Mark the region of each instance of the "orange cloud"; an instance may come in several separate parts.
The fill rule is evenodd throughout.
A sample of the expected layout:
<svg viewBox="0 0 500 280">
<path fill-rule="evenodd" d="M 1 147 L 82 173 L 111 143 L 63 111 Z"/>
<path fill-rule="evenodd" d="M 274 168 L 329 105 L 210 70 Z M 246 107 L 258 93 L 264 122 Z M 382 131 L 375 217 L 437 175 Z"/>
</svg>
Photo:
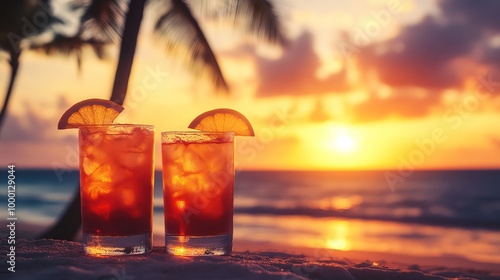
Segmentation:
<svg viewBox="0 0 500 280">
<path fill-rule="evenodd" d="M 391 118 L 413 118 L 422 117 L 428 114 L 432 108 L 440 105 L 440 94 L 433 92 L 428 92 L 424 94 L 417 94 L 413 91 L 409 89 L 397 91 L 390 98 L 381 98 L 377 96 L 373 96 L 364 102 L 353 106 L 351 110 L 353 122 L 368 122 Z"/>
<path fill-rule="evenodd" d="M 289 44 L 282 57 L 278 59 L 269 59 L 256 56 L 257 73 L 259 81 L 257 92 L 257 96 L 264 97 L 283 95 L 304 95 L 343 92 L 347 91 L 349 88 L 346 77 L 346 71 L 344 69 L 323 79 L 319 79 L 315 73 L 321 66 L 321 60 L 315 52 L 313 48 L 313 39 L 311 33 L 305 32 Z"/>
<path fill-rule="evenodd" d="M 451 64 L 455 59 L 469 55 L 480 34 L 465 25 L 444 25 L 434 18 L 429 16 L 419 23 L 405 28 L 401 31 L 401 35 L 388 41 L 372 45 L 361 53 L 359 63 L 361 69 L 374 69 L 381 81 L 393 87 L 403 87 L 410 86 L 426 88 L 441 88 L 460 87 L 463 81 L 458 72 Z"/>
<path fill-rule="evenodd" d="M 441 10 L 439 16 L 429 15 L 419 22 L 403 28 L 397 37 L 383 42 L 372 44 L 361 51 L 359 58 L 360 69 L 374 69 L 381 81 L 393 87 L 415 87 L 443 89 L 448 88 L 462 88 L 467 77 L 463 77 L 460 70 L 455 63 L 461 59 L 467 59 L 475 61 L 479 64 L 497 64 L 499 53 L 499 48 L 489 46 L 492 38 L 500 31 L 500 19 L 497 12 L 500 7 L 500 2 L 491 0 L 478 2 L 474 2 L 463 0 L 446 0 L 439 2 Z M 463 67 L 471 67 L 469 64 Z"/>
</svg>

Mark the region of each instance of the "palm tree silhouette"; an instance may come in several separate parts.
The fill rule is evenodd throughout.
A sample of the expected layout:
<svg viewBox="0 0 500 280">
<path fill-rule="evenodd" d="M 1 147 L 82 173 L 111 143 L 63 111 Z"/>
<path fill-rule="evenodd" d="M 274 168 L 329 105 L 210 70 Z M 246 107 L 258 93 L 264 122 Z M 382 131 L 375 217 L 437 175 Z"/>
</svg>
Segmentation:
<svg viewBox="0 0 500 280">
<path fill-rule="evenodd" d="M 50 42 L 40 44 L 34 43 L 29 45 L 30 50 L 38 51 L 45 54 L 50 56 L 55 55 L 65 56 L 69 57 L 71 56 L 75 56 L 78 68 L 80 71 L 82 66 L 83 52 L 85 47 L 92 48 L 93 52 L 98 59 L 104 59 L 108 56 L 105 48 L 109 43 L 92 39 L 85 40 L 81 38 L 79 34 L 70 37 L 59 34 L 56 34 L 51 40 Z"/>
<path fill-rule="evenodd" d="M 192 9 L 196 9 L 206 17 L 213 20 L 226 20 L 232 24 L 244 27 L 247 31 L 256 35 L 271 43 L 283 44 L 285 42 L 280 23 L 273 4 L 267 0 L 227 0 L 205 1 L 189 1 L 190 5 L 184 0 L 130 0 L 128 7 L 124 7 L 124 2 L 120 0 L 92 0 L 82 18 L 82 34 L 105 40 L 115 40 L 122 35 L 118 63 L 110 100 L 123 106 L 125 100 L 139 32 L 146 4 L 152 5 L 156 13 L 155 33 L 162 41 L 166 51 L 183 57 L 192 72 L 197 75 L 204 74 L 208 75 L 217 89 L 227 91 L 228 87 L 216 58 L 196 18 L 193 14 Z M 80 225 L 80 194 L 77 190 L 71 203 L 57 223 L 40 237 L 71 240 L 77 233 Z M 73 4 L 73 8 L 80 8 L 87 3 L 83 0 L 76 0 Z"/>
<path fill-rule="evenodd" d="M 50 41 L 43 41 L 37 40 L 37 36 L 46 33 L 51 33 L 50 28 L 56 24 L 62 24 L 63 22 L 53 15 L 47 0 L 36 1 L 30 0 L 5 0 L 0 3 L 0 49 L 7 53 L 9 63 L 11 70 L 8 87 L 4 98 L 4 102 L 0 114 L 0 130 L 6 117 L 9 103 L 13 90 L 19 67 L 19 60 L 22 53 L 25 49 L 41 51 L 47 55 L 61 55 L 68 56 L 75 55 L 80 70 L 82 59 L 82 52 L 84 47 L 90 46 L 98 58 L 103 59 L 106 54 L 104 46 L 111 41 L 99 41 L 92 39 L 83 40 L 79 34 L 70 37 L 59 34 L 52 33 L 53 37 Z"/>
<path fill-rule="evenodd" d="M 106 0 L 104 1 L 92 1 L 87 11 L 82 18 L 82 24 L 88 33 L 103 39 L 114 39 L 119 37 L 123 24 L 123 29 L 118 62 L 110 100 L 122 105 L 126 96 L 139 32 L 141 25 L 146 4 L 151 5 L 155 13 L 155 22 L 154 33 L 160 40 L 167 51 L 183 58 L 191 71 L 196 75 L 207 74 L 212 80 L 216 88 L 227 91 L 228 87 L 216 58 L 192 10 L 196 10 L 208 18 L 218 20 L 226 20 L 235 25 L 242 25 L 245 29 L 270 42 L 282 44 L 285 40 L 281 30 L 281 26 L 272 3 L 266 0 L 225 0 L 203 1 L 165 0 L 131 0 L 125 14 L 122 0 Z"/>
<path fill-rule="evenodd" d="M 7 53 L 8 58 L 7 58 L 10 68 L 10 77 L 2 109 L 0 113 L 0 129 L 2 125 L 7 112 L 8 104 L 13 90 L 19 67 L 19 59 L 22 52 L 21 44 L 24 39 L 37 35 L 44 31 L 45 25 L 38 28 L 29 22 L 33 17 L 35 13 L 41 9 L 41 5 L 46 5 L 46 1 L 39 1 L 35 2 L 28 0 L 7 0 L 0 2 L 0 49 Z"/>
</svg>

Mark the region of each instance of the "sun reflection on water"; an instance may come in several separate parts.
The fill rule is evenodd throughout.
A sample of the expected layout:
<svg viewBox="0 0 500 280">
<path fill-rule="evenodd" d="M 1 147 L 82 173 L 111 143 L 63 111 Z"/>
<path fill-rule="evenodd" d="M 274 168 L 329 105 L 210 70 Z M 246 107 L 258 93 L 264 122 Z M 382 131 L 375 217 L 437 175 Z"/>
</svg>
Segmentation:
<svg viewBox="0 0 500 280">
<path fill-rule="evenodd" d="M 283 217 L 247 215 L 237 214 L 235 218 L 235 240 L 262 241 L 300 248 L 319 248 L 320 255 L 330 256 L 335 253 L 327 253 L 321 249 L 331 249 L 345 251 L 391 253 L 415 256 L 433 256 L 454 255 L 466 257 L 475 261 L 491 262 L 500 263 L 500 257 L 498 253 L 498 231 L 475 230 L 424 225 L 412 223 L 401 223 L 371 220 L 347 219 L 336 217 L 313 218 L 300 216 L 289 216 Z"/>
<path fill-rule="evenodd" d="M 330 198 L 326 198 L 321 201 L 320 204 L 321 209 L 326 210 L 347 210 L 359 205 L 363 202 L 363 198 L 362 197 L 358 195 L 353 195 L 355 196 L 337 196 Z"/>
<path fill-rule="evenodd" d="M 183 256 L 186 252 L 186 248 L 181 246 L 176 246 L 178 247 L 174 247 L 170 249 L 172 254 L 175 255 Z"/>
<path fill-rule="evenodd" d="M 328 235 L 325 246 L 330 249 L 334 249 L 338 250 L 347 251 L 352 248 L 352 244 L 350 238 L 350 223 L 347 221 L 330 221 L 328 228 Z"/>
</svg>

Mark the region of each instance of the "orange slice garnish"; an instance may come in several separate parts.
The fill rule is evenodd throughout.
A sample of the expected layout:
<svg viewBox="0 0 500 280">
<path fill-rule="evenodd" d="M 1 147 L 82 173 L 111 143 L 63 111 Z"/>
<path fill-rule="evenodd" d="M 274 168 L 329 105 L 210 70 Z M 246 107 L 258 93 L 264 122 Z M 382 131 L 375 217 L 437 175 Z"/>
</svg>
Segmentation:
<svg viewBox="0 0 500 280">
<path fill-rule="evenodd" d="M 58 129 L 64 129 L 77 128 L 84 125 L 94 125 L 111 124 L 124 108 L 118 104 L 108 100 L 100 99 L 87 99 L 75 104 L 66 111 L 61 117 L 58 124 Z"/>
<path fill-rule="evenodd" d="M 201 131 L 214 132 L 233 132 L 239 136 L 255 136 L 254 131 L 250 123 L 246 117 L 237 111 L 230 109 L 215 109 L 204 113 L 196 117 L 191 123 L 188 128 L 196 129 Z"/>
</svg>

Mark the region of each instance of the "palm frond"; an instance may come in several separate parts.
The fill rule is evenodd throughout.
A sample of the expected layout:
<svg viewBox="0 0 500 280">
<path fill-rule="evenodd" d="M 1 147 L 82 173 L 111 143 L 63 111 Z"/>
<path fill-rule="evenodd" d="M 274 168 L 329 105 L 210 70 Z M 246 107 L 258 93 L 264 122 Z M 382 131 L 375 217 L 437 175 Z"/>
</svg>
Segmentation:
<svg viewBox="0 0 500 280">
<path fill-rule="evenodd" d="M 76 11 L 82 9 L 84 9 L 88 7 L 92 1 L 93 0 L 73 0 L 66 4 L 71 9 L 69 10 Z"/>
<path fill-rule="evenodd" d="M 218 0 L 216 1 L 192 1 L 190 2 L 196 10 L 206 15 L 209 19 L 224 20 L 228 20 L 233 24 L 237 26 L 243 26 L 246 30 L 271 43 L 276 43 L 281 45 L 285 44 L 285 36 L 283 35 L 282 26 L 273 3 L 268 0 Z"/>
<path fill-rule="evenodd" d="M 48 0 L 7 0 L 3 1 L 0 1 L 0 49 L 9 52 L 18 52 L 22 41 L 29 39 L 33 39 L 43 34 L 51 32 L 51 29 L 54 24 L 61 24 L 64 22 L 52 14 L 52 10 Z M 33 26 L 33 23 L 29 22 L 33 27 L 27 28 L 28 27 L 26 20 L 34 18 L 41 11 L 46 18 L 48 23 L 40 26 Z"/>
<path fill-rule="evenodd" d="M 221 89 L 227 92 L 228 87 L 215 56 L 203 32 L 186 3 L 182 0 L 171 0 L 169 6 L 162 2 L 155 9 L 158 13 L 158 18 L 155 25 L 155 33 L 161 40 L 164 44 L 167 51 L 179 56 L 186 60 L 191 71 L 197 74 L 208 74 L 214 83 L 216 88 Z"/>
<path fill-rule="evenodd" d="M 128 1 L 118 0 L 92 0 L 83 14 L 81 20 L 81 33 L 83 38 L 87 39 L 91 38 L 103 42 L 118 42 L 120 39 L 122 34 L 126 10 L 127 10 Z M 81 0 L 77 0 L 72 3 L 72 7 L 75 9 L 81 8 L 84 4 Z"/>
<path fill-rule="evenodd" d="M 72 37 L 68 37 L 61 35 L 56 35 L 52 41 L 39 45 L 31 45 L 30 47 L 32 50 L 41 51 L 48 55 L 55 55 L 53 54 L 65 55 L 65 56 L 73 54 L 75 51 L 80 50 L 87 45 L 92 46 L 96 45 L 97 46 L 104 46 L 105 44 L 99 41 L 95 40 L 83 40 L 76 36 Z"/>
<path fill-rule="evenodd" d="M 281 24 L 275 10 L 273 4 L 269 1 L 265 0 L 241 1 L 242 0 L 236 2 L 236 8 L 234 14 L 236 21 L 241 18 L 246 23 L 248 30 L 264 38 L 270 42 L 275 43 L 283 44 L 285 40 L 283 34 Z"/>
<path fill-rule="evenodd" d="M 56 55 L 69 56 L 73 55 L 76 56 L 78 68 L 81 69 L 83 51 L 85 47 L 91 47 L 95 54 L 99 59 L 105 59 L 107 56 L 105 49 L 106 44 L 100 41 L 92 39 L 84 40 L 77 35 L 72 37 L 68 37 L 61 35 L 56 35 L 53 40 L 47 43 L 42 44 L 38 45 L 31 45 L 29 49 L 42 52 L 47 55 Z"/>
</svg>

